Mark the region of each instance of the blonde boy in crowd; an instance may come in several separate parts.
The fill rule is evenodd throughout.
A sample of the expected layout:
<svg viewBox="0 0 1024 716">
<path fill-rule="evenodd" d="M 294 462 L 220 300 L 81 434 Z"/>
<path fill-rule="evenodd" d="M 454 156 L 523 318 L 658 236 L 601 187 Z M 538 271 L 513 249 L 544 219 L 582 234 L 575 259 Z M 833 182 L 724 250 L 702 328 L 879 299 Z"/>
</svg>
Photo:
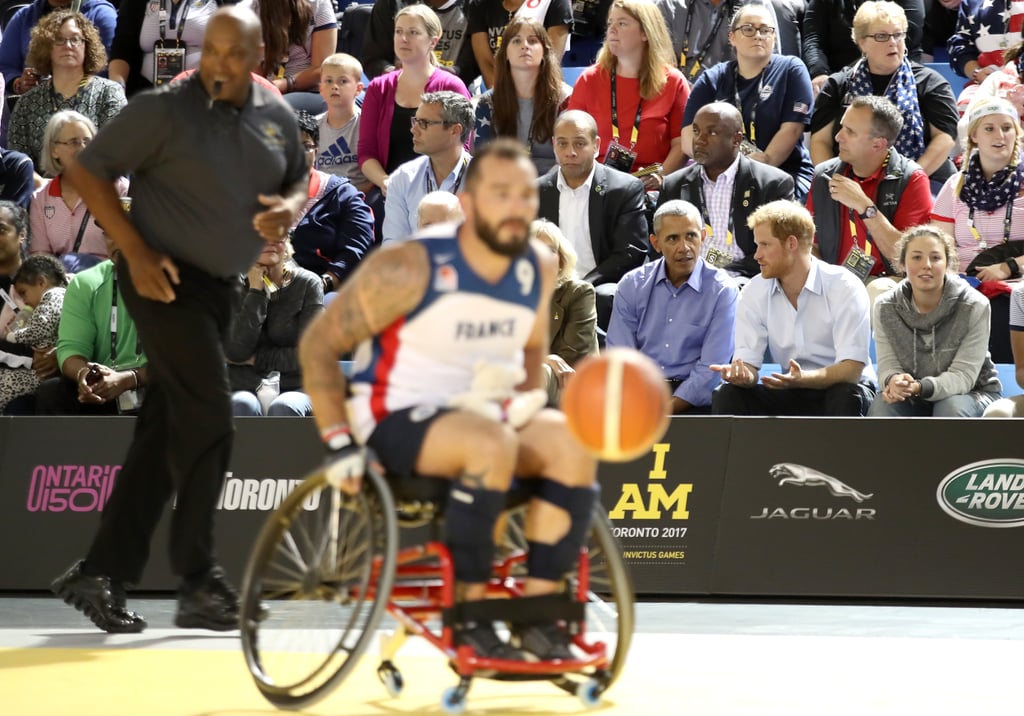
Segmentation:
<svg viewBox="0 0 1024 716">
<path fill-rule="evenodd" d="M 359 170 L 357 150 L 361 109 L 356 104 L 355 99 L 364 89 L 362 81 L 362 66 L 356 58 L 344 53 L 337 53 L 327 57 L 322 64 L 319 91 L 328 108 L 327 112 L 317 117 L 320 134 L 316 168 L 328 173 L 346 177 L 364 194 L 373 186 Z"/>
</svg>

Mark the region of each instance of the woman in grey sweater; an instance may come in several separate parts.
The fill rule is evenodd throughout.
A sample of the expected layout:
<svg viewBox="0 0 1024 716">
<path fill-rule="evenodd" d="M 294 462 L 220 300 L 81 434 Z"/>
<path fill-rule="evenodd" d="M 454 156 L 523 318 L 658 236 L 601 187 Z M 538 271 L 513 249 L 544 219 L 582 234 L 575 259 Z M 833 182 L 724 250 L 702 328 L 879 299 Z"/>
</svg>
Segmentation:
<svg viewBox="0 0 1024 716">
<path fill-rule="evenodd" d="M 869 411 L 869 416 L 894 417 L 921 416 L 950 417 L 979 417 L 988 405 L 1000 397 L 1001 385 L 988 351 L 990 327 L 990 306 L 987 298 L 953 273 L 950 268 L 958 265 L 955 243 L 949 235 L 930 226 L 921 226 L 907 230 L 896 246 L 907 276 L 894 289 L 880 297 L 874 307 L 874 326 L 879 378 L 884 390 L 878 394 Z"/>
</svg>

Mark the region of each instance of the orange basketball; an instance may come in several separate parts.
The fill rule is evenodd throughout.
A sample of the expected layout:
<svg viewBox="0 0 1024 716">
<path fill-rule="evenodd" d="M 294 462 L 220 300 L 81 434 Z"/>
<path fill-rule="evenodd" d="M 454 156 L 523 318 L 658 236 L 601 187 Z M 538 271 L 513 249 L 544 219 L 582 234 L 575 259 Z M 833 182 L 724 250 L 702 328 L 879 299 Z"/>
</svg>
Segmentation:
<svg viewBox="0 0 1024 716">
<path fill-rule="evenodd" d="M 564 388 L 561 405 L 572 433 L 585 448 L 602 460 L 620 462 L 632 460 L 646 453 L 664 434 L 668 425 L 670 409 L 670 393 L 667 382 L 657 365 L 638 351 L 627 348 L 612 348 L 602 354 L 582 361 Z"/>
</svg>

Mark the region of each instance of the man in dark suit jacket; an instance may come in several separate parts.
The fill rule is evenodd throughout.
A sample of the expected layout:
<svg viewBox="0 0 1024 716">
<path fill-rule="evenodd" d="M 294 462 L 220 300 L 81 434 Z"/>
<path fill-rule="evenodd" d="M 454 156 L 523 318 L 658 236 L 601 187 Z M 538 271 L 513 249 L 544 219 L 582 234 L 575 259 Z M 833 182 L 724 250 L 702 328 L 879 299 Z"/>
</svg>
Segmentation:
<svg viewBox="0 0 1024 716">
<path fill-rule="evenodd" d="M 647 252 L 649 231 L 645 214 L 645 191 L 642 181 L 628 174 L 595 162 L 600 145 L 595 119 L 585 112 L 570 109 L 556 119 L 552 140 L 558 165 L 538 180 L 540 200 L 539 216 L 558 225 L 578 254 L 581 278 L 595 286 L 599 329 L 606 329 L 611 315 L 611 308 L 617 283 L 626 272 L 642 264 Z"/>
<path fill-rule="evenodd" d="M 761 272 L 754 256 L 756 248 L 752 231 L 747 225 L 747 218 L 755 209 L 773 200 L 794 198 L 794 178 L 777 168 L 748 158 L 739 151 L 744 135 L 742 116 L 734 106 L 725 102 L 714 102 L 698 110 L 692 123 L 694 163 L 665 177 L 657 206 L 670 200 L 681 199 L 692 203 L 700 210 L 709 231 L 703 246 L 703 257 L 708 263 L 727 270 L 734 275 L 749 278 Z"/>
</svg>

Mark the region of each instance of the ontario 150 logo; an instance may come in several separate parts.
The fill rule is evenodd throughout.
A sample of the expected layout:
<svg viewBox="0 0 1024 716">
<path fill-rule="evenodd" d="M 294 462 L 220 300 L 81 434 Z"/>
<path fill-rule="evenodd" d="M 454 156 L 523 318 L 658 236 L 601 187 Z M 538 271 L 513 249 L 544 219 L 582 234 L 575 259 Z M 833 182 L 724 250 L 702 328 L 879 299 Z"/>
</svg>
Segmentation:
<svg viewBox="0 0 1024 716">
<path fill-rule="evenodd" d="M 1024 526 L 1024 461 L 1015 459 L 1001 459 L 976 462 L 959 468 L 946 476 L 937 487 L 937 500 L 941 508 L 952 517 L 965 523 L 977 526 L 999 528 Z"/>
</svg>

